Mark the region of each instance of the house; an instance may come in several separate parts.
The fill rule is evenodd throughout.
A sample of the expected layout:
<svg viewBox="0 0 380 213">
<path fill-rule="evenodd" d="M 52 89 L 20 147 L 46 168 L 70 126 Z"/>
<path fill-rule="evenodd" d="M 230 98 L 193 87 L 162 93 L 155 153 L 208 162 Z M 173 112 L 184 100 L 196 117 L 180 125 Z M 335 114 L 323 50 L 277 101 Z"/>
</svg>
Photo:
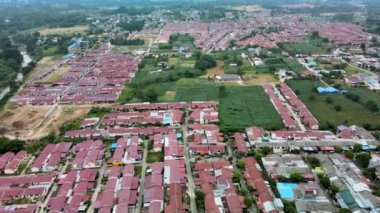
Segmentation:
<svg viewBox="0 0 380 213">
<path fill-rule="evenodd" d="M 223 74 L 225 75 L 216 76 L 216 80 L 220 82 L 224 82 L 239 81 L 241 80 L 240 76 L 235 74 Z"/>
</svg>

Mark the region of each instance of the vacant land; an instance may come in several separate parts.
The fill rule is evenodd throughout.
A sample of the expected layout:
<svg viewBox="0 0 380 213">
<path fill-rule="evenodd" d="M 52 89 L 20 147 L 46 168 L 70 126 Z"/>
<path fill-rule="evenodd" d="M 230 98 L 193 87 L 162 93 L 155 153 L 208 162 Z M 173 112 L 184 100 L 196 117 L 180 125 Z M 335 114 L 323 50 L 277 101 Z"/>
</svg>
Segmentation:
<svg viewBox="0 0 380 213">
<path fill-rule="evenodd" d="M 30 83 L 34 82 L 35 78 L 40 74 L 46 70 L 50 67 L 53 67 L 59 60 L 53 57 L 52 57 L 48 56 L 50 57 L 45 57 L 43 58 L 38 62 L 36 67 L 30 72 L 26 81 L 26 83 Z"/>
<path fill-rule="evenodd" d="M 85 25 L 78 25 L 78 26 L 62 28 L 47 28 L 40 30 L 39 31 L 41 35 L 54 35 L 59 34 L 57 35 L 69 34 L 80 33 L 84 32 L 89 29 L 89 27 Z"/>
<path fill-rule="evenodd" d="M 228 131 L 232 131 L 255 125 L 263 127 L 267 129 L 278 129 L 282 127 L 282 123 L 276 111 L 260 86 L 250 86 L 226 85 L 226 95 L 220 98 L 219 88 L 222 84 L 217 84 L 211 81 L 203 80 L 186 79 L 178 82 L 176 94 L 176 101 L 193 101 L 216 100 L 220 100 L 219 111 L 219 115 L 222 129 Z"/>
<path fill-rule="evenodd" d="M 0 116 L 0 123 L 2 134 L 12 139 L 17 138 L 23 140 L 29 140 L 38 139 L 47 135 L 52 132 L 58 133 L 58 128 L 68 121 L 82 117 L 88 113 L 91 108 L 91 106 L 82 105 L 84 106 L 25 106 L 12 109 L 8 109 L 3 112 Z"/>
<path fill-rule="evenodd" d="M 223 61 L 219 61 L 218 59 L 217 64 L 217 66 L 213 68 L 208 69 L 207 72 L 207 76 L 212 77 L 220 75 L 223 75 L 224 73 L 224 68 L 223 70 L 224 63 Z"/>
<path fill-rule="evenodd" d="M 47 76 L 43 79 L 42 78 L 42 82 L 44 82 L 51 83 L 56 81 L 62 78 L 64 74 L 68 72 L 71 68 L 71 66 L 69 65 L 63 65 L 63 66 L 59 68 Z"/>
<path fill-rule="evenodd" d="M 373 113 L 365 107 L 365 103 L 369 100 L 376 101 L 379 106 L 380 102 L 380 95 L 372 91 L 362 88 L 347 88 L 349 92 L 356 94 L 360 96 L 360 101 L 356 102 L 352 101 L 341 94 L 320 95 L 313 91 L 313 87 L 322 85 L 319 81 L 305 80 L 293 80 L 288 82 L 289 85 L 293 90 L 298 92 L 300 98 L 307 106 L 313 114 L 320 122 L 322 127 L 325 128 L 332 125 L 335 127 L 342 124 L 359 125 L 369 125 L 373 128 L 380 129 L 380 115 Z M 343 110 L 339 111 L 335 110 L 335 106 L 341 106 Z M 328 98 L 332 99 L 332 103 L 328 104 L 326 100 Z"/>
<path fill-rule="evenodd" d="M 268 83 L 278 82 L 278 80 L 273 76 L 275 75 L 269 74 L 246 74 L 242 76 L 242 78 L 244 82 L 244 84 L 251 85 L 262 85 Z"/>
</svg>

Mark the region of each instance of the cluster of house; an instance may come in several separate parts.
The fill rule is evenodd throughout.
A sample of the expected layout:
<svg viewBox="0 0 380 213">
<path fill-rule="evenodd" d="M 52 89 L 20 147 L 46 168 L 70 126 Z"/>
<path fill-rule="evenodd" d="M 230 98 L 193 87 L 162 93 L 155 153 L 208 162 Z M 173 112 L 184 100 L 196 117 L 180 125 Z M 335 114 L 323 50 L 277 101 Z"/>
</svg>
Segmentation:
<svg viewBox="0 0 380 213">
<path fill-rule="evenodd" d="M 380 77 L 376 75 L 368 76 L 363 75 L 365 74 L 359 73 L 354 75 L 345 77 L 345 80 L 346 84 L 347 84 L 354 87 L 366 87 L 371 90 L 380 90 Z"/>
<path fill-rule="evenodd" d="M 296 94 L 284 83 L 281 83 L 275 87 L 269 84 L 263 85 L 263 89 L 268 96 L 273 105 L 279 114 L 286 128 L 292 129 L 297 128 L 298 125 L 296 120 L 295 115 L 297 115 L 305 125 L 312 129 L 319 129 L 319 123 L 318 121 L 307 108 L 298 98 Z"/>
<path fill-rule="evenodd" d="M 327 38 L 328 40 L 337 44 L 344 45 L 348 44 L 351 45 L 359 45 L 363 43 L 365 44 L 369 42 L 370 42 L 374 35 L 371 34 L 363 31 L 363 28 L 357 25 L 349 23 L 337 22 L 339 23 L 333 23 L 323 26 L 319 31 L 319 35 L 324 38 Z"/>
<path fill-rule="evenodd" d="M 129 164 L 125 166 L 114 166 L 108 169 L 105 175 L 107 177 L 107 181 L 105 185 L 103 190 L 99 193 L 97 197 L 94 205 L 95 209 L 97 209 L 99 213 L 105 213 L 114 212 L 118 213 L 125 212 L 129 212 L 129 208 L 135 206 L 137 202 L 137 196 L 139 185 L 139 178 L 135 175 L 134 164 Z"/>
<path fill-rule="evenodd" d="M 5 174 L 15 174 L 17 171 L 22 162 L 24 162 L 27 157 L 28 156 L 26 151 L 22 150 L 23 151 L 19 151 L 16 155 L 14 152 L 7 152 L 3 154 L 0 158 L 0 172 L 4 173 Z"/>
<path fill-rule="evenodd" d="M 0 177 L 0 202 L 2 206 L 5 206 L 12 203 L 17 200 L 24 199 L 28 199 L 34 202 L 41 201 L 47 194 L 50 188 L 53 184 L 56 177 L 56 173 L 49 173 L 41 175 L 26 175 L 16 176 Z"/>
<path fill-rule="evenodd" d="M 116 141 L 118 142 L 114 144 L 113 143 L 111 148 L 113 151 L 113 155 L 107 162 L 108 164 L 115 165 L 124 165 L 130 163 L 136 163 L 142 160 L 142 147 L 139 145 L 142 143 L 142 139 L 141 139 L 137 136 L 133 136 L 129 138 L 121 138 Z"/>
<path fill-rule="evenodd" d="M 319 127 L 319 123 L 318 121 L 307 108 L 301 101 L 293 91 L 293 90 L 289 88 L 287 84 L 283 83 L 280 83 L 278 88 L 281 92 L 283 96 L 290 105 L 291 106 L 293 111 L 299 116 L 303 123 L 312 129 L 318 129 Z"/>
<path fill-rule="evenodd" d="M 323 174 L 327 176 L 330 180 L 332 184 L 336 185 L 340 189 L 336 196 L 337 201 L 342 208 L 347 208 L 353 211 L 353 212 L 358 211 L 380 212 L 380 203 L 378 197 L 374 196 L 370 187 L 373 183 L 363 175 L 362 171 L 349 159 L 342 155 L 336 154 L 329 154 L 327 158 L 326 155 L 317 155 L 318 158 L 323 169 Z"/>
<path fill-rule="evenodd" d="M 106 102 L 116 102 L 125 85 L 131 81 L 138 69 L 138 66 L 142 60 L 140 56 L 126 55 L 109 51 L 108 46 L 102 46 L 97 49 L 90 50 L 83 56 L 78 56 L 70 60 L 71 69 L 60 78 L 49 84 L 35 84 L 29 85 L 25 88 L 17 95 L 11 98 L 11 102 L 21 105 L 51 105 L 56 103 L 67 104 L 101 103 Z M 56 70 L 52 69 L 52 71 L 41 77 L 43 78 Z"/>
<path fill-rule="evenodd" d="M 44 148 L 36 159 L 33 163 L 30 168 L 31 172 L 37 173 L 38 172 L 51 172 L 57 170 L 58 170 L 58 166 L 61 161 L 61 160 L 65 160 L 68 153 L 72 145 L 73 144 L 69 142 L 65 142 L 63 143 L 53 144 L 49 144 Z"/>
<path fill-rule="evenodd" d="M 256 159 L 250 157 L 244 159 L 246 170 L 245 168 L 244 176 L 247 182 L 247 185 L 251 186 L 254 190 L 254 194 L 257 207 L 263 212 L 268 213 L 278 213 L 283 210 L 284 205 L 280 199 L 275 197 L 270 187 L 264 178 L 264 176 L 259 164 L 257 163 Z"/>
<path fill-rule="evenodd" d="M 223 141 L 223 135 L 220 131 L 218 126 L 213 124 L 202 124 L 197 123 L 189 125 L 189 151 L 191 155 L 206 156 L 217 156 L 225 153 L 226 149 L 226 145 Z"/>
<path fill-rule="evenodd" d="M 183 118 L 183 112 L 180 110 L 162 110 L 158 111 L 148 111 L 140 112 L 136 111 L 126 112 L 119 112 L 111 113 L 107 114 L 101 119 L 100 124 L 108 126 L 129 126 L 134 124 L 153 125 L 159 124 L 163 125 L 176 126 L 182 122 Z"/>
<path fill-rule="evenodd" d="M 195 163 L 193 177 L 194 175 L 194 184 L 203 192 L 204 196 L 204 200 L 205 212 L 231 212 L 242 213 L 246 207 L 244 203 L 244 197 L 243 197 L 237 193 L 237 189 L 232 179 L 234 171 L 233 167 L 229 161 L 221 160 L 212 162 L 198 161 Z"/>
<path fill-rule="evenodd" d="M 96 186 L 96 180 L 98 176 L 98 172 L 97 169 L 85 169 L 81 170 L 74 170 L 64 174 L 58 176 L 57 181 L 57 188 L 56 190 L 47 202 L 48 211 L 54 213 L 65 212 L 84 212 L 88 207 L 90 203 L 91 199 L 90 193 L 93 192 Z"/>
<path fill-rule="evenodd" d="M 266 84 L 262 86 L 265 92 L 269 98 L 271 102 L 277 111 L 281 118 L 286 128 L 295 128 L 297 127 L 297 123 L 293 116 L 292 115 L 291 110 L 285 105 L 284 100 L 281 99 L 278 94 L 279 93 L 273 86 L 269 84 Z"/>
</svg>

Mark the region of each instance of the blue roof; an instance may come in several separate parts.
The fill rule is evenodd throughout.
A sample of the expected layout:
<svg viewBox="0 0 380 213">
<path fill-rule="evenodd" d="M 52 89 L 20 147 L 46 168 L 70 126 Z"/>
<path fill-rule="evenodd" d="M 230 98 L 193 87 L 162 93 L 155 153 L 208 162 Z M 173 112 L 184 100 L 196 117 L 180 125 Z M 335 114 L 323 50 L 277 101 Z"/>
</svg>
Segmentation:
<svg viewBox="0 0 380 213">
<path fill-rule="evenodd" d="M 317 90 L 319 93 L 326 93 L 324 94 L 329 93 L 337 93 L 341 92 L 337 89 L 333 87 L 329 86 L 330 87 L 318 87 Z"/>
<path fill-rule="evenodd" d="M 69 49 L 73 48 L 81 44 L 82 40 L 83 39 L 78 39 L 76 40 L 71 44 L 68 46 Z"/>
</svg>

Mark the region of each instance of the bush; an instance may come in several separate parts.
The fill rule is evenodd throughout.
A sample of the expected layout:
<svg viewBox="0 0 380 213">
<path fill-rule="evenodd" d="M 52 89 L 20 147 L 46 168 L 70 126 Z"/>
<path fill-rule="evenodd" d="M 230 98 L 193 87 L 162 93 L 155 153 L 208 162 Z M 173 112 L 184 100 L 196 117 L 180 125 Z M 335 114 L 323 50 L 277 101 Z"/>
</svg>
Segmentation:
<svg viewBox="0 0 380 213">
<path fill-rule="evenodd" d="M 371 159 L 371 155 L 370 155 L 366 153 L 361 153 L 363 154 L 358 154 L 355 159 L 356 159 L 357 163 L 363 168 L 367 168 Z"/>
</svg>

